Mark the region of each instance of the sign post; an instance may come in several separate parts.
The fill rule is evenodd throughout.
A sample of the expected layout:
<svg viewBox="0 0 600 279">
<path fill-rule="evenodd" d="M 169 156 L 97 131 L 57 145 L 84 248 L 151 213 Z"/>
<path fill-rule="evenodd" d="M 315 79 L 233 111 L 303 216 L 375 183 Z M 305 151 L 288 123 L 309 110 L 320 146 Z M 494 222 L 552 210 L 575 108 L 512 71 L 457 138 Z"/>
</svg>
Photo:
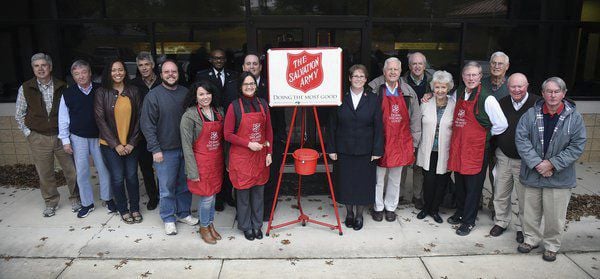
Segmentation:
<svg viewBox="0 0 600 279">
<path fill-rule="evenodd" d="M 267 56 L 269 75 L 269 104 L 273 107 L 294 107 L 293 113 L 286 141 L 283 160 L 280 167 L 276 190 L 266 233 L 267 237 L 271 230 L 298 223 L 304 226 L 309 222 L 339 231 L 339 235 L 343 235 L 329 167 L 320 124 L 317 112 L 317 106 L 341 106 L 342 94 L 342 50 L 338 48 L 301 48 L 299 49 L 269 49 Z M 278 199 L 283 173 L 298 109 L 302 108 L 301 135 L 304 134 L 305 126 L 304 115 L 311 106 L 314 115 L 323 158 L 326 170 L 326 174 L 330 192 L 334 207 L 337 224 L 330 224 L 312 219 L 304 213 L 301 204 L 301 189 L 302 175 L 298 175 L 298 182 L 297 203 L 300 214 L 297 219 L 277 225 L 272 225 L 274 213 Z M 305 144 L 302 136 L 300 149 Z"/>
</svg>

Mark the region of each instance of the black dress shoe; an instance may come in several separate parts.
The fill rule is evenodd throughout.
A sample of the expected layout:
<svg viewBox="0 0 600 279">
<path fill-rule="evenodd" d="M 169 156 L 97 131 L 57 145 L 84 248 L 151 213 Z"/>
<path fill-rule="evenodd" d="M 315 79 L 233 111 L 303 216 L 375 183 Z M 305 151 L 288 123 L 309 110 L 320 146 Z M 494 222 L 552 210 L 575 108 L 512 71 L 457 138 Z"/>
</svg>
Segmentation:
<svg viewBox="0 0 600 279">
<path fill-rule="evenodd" d="M 260 240 L 261 239 L 263 238 L 263 234 L 261 230 L 260 229 L 252 231 L 254 232 L 254 236 L 255 238 Z"/>
<path fill-rule="evenodd" d="M 447 221 L 448 223 L 454 225 L 458 224 L 462 221 L 462 217 L 455 214 L 451 216 L 447 219 Z"/>
<path fill-rule="evenodd" d="M 355 223 L 354 216 L 351 216 L 347 215 L 345 221 L 345 226 L 348 228 L 353 228 Z"/>
<path fill-rule="evenodd" d="M 373 220 L 377 222 L 381 222 L 383 219 L 383 211 L 377 211 L 373 210 L 372 215 Z"/>
<path fill-rule="evenodd" d="M 354 220 L 353 229 L 357 231 L 362 229 L 363 225 L 363 220 L 362 218 L 358 218 Z"/>
<path fill-rule="evenodd" d="M 215 202 L 215 210 L 219 212 L 225 211 L 224 210 L 224 202 L 221 200 L 217 199 Z"/>
<path fill-rule="evenodd" d="M 439 223 L 443 223 L 443 219 L 442 218 L 438 213 L 435 213 L 430 215 L 434 220 L 435 222 Z"/>
<path fill-rule="evenodd" d="M 153 210 L 157 208 L 159 201 L 159 199 L 150 199 L 147 204 L 147 209 L 149 210 Z"/>
<path fill-rule="evenodd" d="M 492 229 L 490 231 L 490 235 L 496 237 L 502 235 L 502 233 L 507 229 L 502 227 L 498 225 L 494 225 Z"/>
<path fill-rule="evenodd" d="M 421 210 L 417 215 L 417 219 L 424 219 L 427 215 L 428 214 L 425 210 Z"/>
<path fill-rule="evenodd" d="M 244 231 L 244 235 L 247 240 L 252 241 L 255 239 L 255 236 L 252 230 L 247 230 L 249 231 Z"/>
<path fill-rule="evenodd" d="M 523 243 L 524 241 L 524 236 L 522 231 L 517 231 L 516 236 L 516 241 L 519 243 Z"/>
<path fill-rule="evenodd" d="M 385 210 L 385 217 L 386 221 L 390 222 L 394 222 L 396 219 L 396 213 L 392 211 L 389 211 Z"/>
</svg>

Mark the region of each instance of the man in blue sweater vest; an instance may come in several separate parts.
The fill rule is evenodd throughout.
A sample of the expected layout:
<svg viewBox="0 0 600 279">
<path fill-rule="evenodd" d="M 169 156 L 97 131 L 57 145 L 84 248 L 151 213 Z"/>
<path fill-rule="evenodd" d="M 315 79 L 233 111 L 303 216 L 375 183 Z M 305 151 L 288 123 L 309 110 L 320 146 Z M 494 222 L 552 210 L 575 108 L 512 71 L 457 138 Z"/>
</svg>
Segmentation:
<svg viewBox="0 0 600 279">
<path fill-rule="evenodd" d="M 94 200 L 89 160 L 91 154 L 94 164 L 97 171 L 100 185 L 100 199 L 106 202 L 109 213 L 116 212 L 116 207 L 112 200 L 112 195 L 110 191 L 110 182 L 109 174 L 100 152 L 99 139 L 99 131 L 94 116 L 94 91 L 100 85 L 91 82 L 91 69 L 89 63 L 83 60 L 77 60 L 72 64 L 71 69 L 72 76 L 76 84 L 64 90 L 59 107 L 59 131 L 58 138 L 62 141 L 64 151 L 74 156 L 75 166 L 77 174 L 77 182 L 80 190 L 81 206 L 73 208 L 73 212 L 77 212 L 77 217 L 84 218 L 94 209 Z"/>
</svg>

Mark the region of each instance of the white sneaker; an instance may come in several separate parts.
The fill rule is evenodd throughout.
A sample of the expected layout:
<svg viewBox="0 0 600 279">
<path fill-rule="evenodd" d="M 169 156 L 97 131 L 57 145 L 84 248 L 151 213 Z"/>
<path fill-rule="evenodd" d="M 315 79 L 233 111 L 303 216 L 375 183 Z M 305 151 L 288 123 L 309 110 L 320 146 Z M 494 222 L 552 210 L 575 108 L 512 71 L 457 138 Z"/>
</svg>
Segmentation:
<svg viewBox="0 0 600 279">
<path fill-rule="evenodd" d="M 197 225 L 199 222 L 199 220 L 191 215 L 189 215 L 186 217 L 178 220 L 178 221 L 186 224 L 192 226 Z"/>
<path fill-rule="evenodd" d="M 166 222 L 164 223 L 165 227 L 165 231 L 166 235 L 175 235 L 177 234 L 177 230 L 175 222 Z"/>
</svg>

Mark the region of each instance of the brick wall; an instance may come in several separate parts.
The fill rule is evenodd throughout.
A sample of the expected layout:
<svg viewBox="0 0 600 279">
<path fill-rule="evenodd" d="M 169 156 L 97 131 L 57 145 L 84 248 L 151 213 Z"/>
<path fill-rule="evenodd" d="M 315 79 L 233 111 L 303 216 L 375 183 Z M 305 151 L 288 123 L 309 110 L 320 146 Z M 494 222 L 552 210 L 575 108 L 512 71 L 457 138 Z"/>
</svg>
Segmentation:
<svg viewBox="0 0 600 279">
<path fill-rule="evenodd" d="M 24 136 L 17 126 L 14 116 L 0 116 L 0 165 L 11 165 L 19 163 L 25 164 L 29 164 L 33 163 L 30 157 L 30 150 Z"/>
<path fill-rule="evenodd" d="M 587 137 L 587 141 L 585 149 L 583 154 L 579 160 L 581 162 L 600 162 L 600 114 L 590 113 L 584 113 L 583 116 L 586 127 Z"/>
<path fill-rule="evenodd" d="M 19 163 L 28 164 L 33 163 L 30 156 L 30 151 L 27 143 L 23 135 L 17 126 L 13 116 L 0 116 L 0 165 L 10 165 Z M 583 115 L 587 133 L 587 143 L 584 152 L 578 162 L 600 162 L 600 113 L 584 113 Z"/>
</svg>

